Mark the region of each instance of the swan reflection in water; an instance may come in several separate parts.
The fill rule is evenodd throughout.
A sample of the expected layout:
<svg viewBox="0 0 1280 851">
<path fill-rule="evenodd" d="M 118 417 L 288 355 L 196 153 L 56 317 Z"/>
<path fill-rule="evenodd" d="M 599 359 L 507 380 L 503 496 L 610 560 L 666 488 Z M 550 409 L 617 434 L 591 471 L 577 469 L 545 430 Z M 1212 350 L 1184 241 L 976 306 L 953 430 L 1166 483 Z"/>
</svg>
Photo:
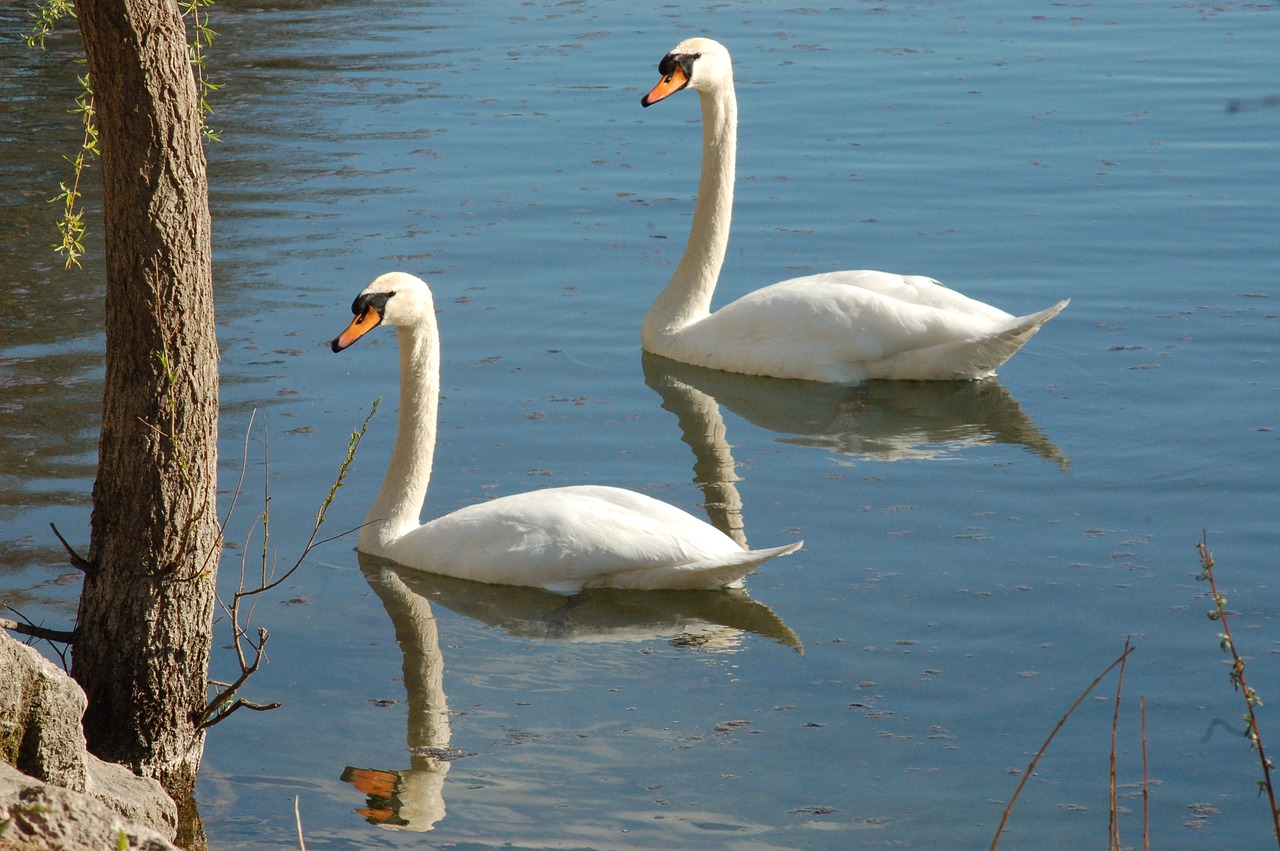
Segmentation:
<svg viewBox="0 0 1280 851">
<path fill-rule="evenodd" d="M 444 660 L 432 603 L 516 637 L 590 643 L 645 641 L 663 637 L 673 646 L 708 652 L 726 652 L 740 649 L 744 635 L 751 632 L 802 652 L 801 640 L 774 612 L 739 589 L 688 591 L 593 589 L 568 597 L 537 588 L 487 584 L 417 571 L 374 556 L 359 554 L 362 571 L 392 620 L 397 641 L 403 653 L 403 677 L 407 693 L 410 767 L 398 770 L 346 767 L 341 777 L 366 796 L 367 805 L 356 811 L 371 823 L 387 829 L 430 831 L 445 816 L 444 785 L 452 761 L 469 755 L 451 746 L 450 716 L 443 684 Z"/>
<path fill-rule="evenodd" d="M 646 383 L 663 398 L 663 407 L 677 415 L 685 441 L 691 445 L 701 465 L 705 454 L 718 452 L 698 445 L 724 440 L 719 405 L 761 428 L 781 434 L 780 442 L 822 448 L 843 456 L 880 461 L 944 459 L 970 447 L 999 443 L 1017 445 L 1057 465 L 1062 470 L 1069 469 L 1071 461 L 1031 420 L 995 378 L 969 381 L 898 381 L 874 380 L 851 386 L 743 375 L 698 367 L 644 352 L 642 362 Z"/>
<path fill-rule="evenodd" d="M 752 376 L 700 367 L 644 352 L 641 359 L 646 384 L 661 396 L 663 408 L 677 415 L 683 441 L 694 451 L 694 481 L 703 492 L 705 508 L 712 524 L 746 548 L 736 466 L 720 405 L 756 426 L 781 434 L 779 442 L 822 448 L 841 456 L 877 461 L 924 460 L 952 457 L 960 450 L 991 443 L 1015 444 L 1068 470 L 1071 462 L 1028 418 L 1019 405 L 994 378 L 974 381 L 869 381 L 852 387 L 808 381 Z"/>
<path fill-rule="evenodd" d="M 436 620 L 428 600 L 411 591 L 391 563 L 361 554 L 362 569 L 372 589 L 382 601 L 393 624 L 397 642 L 403 653 L 403 679 L 407 693 L 410 767 L 401 771 L 347 767 L 340 777 L 367 796 L 367 806 L 356 811 L 370 822 L 388 829 L 431 830 L 445 815 L 443 785 L 452 760 L 462 755 L 450 748 L 451 727 L 443 680 L 444 663 Z"/>
</svg>

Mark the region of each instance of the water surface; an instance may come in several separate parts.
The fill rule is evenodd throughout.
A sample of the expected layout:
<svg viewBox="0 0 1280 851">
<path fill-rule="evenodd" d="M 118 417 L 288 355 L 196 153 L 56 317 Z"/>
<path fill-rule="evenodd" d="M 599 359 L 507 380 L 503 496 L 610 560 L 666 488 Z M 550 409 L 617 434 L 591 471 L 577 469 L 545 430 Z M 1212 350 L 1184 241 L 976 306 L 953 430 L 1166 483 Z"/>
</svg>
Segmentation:
<svg viewBox="0 0 1280 851">
<path fill-rule="evenodd" d="M 424 276 L 437 294 L 444 356 L 440 448 L 425 517 L 519 489 L 591 482 L 630 486 L 704 515 L 757 546 L 805 539 L 805 549 L 750 576 L 746 595 L 591 595 L 583 601 L 422 577 L 357 555 L 349 539 L 325 546 L 254 618 L 271 631 L 270 661 L 245 696 L 285 707 L 228 721 L 209 740 L 197 801 L 214 848 L 295 847 L 295 795 L 310 848 L 422 847 L 759 848 L 986 847 L 1021 772 L 1066 708 L 1133 637 L 1117 734 L 1124 842 L 1141 835 L 1139 697 L 1145 695 L 1153 843 L 1162 847 L 1259 847 L 1270 824 L 1208 609 L 1193 544 L 1208 530 L 1251 683 L 1265 699 L 1280 692 L 1273 557 L 1279 550 L 1276 223 L 1280 218 L 1275 10 L 1269 5 L 825 4 L 753 2 L 694 8 L 586 0 L 560 4 L 225 3 L 215 7 L 218 145 L 209 148 L 223 377 L 222 492 L 230 499 L 248 443 L 248 485 L 229 524 L 224 592 L 262 547 L 252 518 L 270 489 L 272 559 L 294 560 L 348 442 L 377 395 L 384 401 L 330 517 L 330 532 L 358 526 L 379 485 L 393 437 L 397 373 L 390 331 L 336 356 L 325 345 L 347 322 L 350 299 L 378 273 L 397 268 Z M 639 322 L 683 250 L 697 178 L 700 128 L 692 94 L 640 110 L 662 54 L 690 34 L 714 35 L 734 53 L 741 115 L 735 225 L 716 303 L 788 275 L 862 266 L 930 276 L 1017 314 L 1073 301 L 990 383 L 829 387 L 722 375 L 640 355 Z M 70 276 L 48 254 L 51 197 L 77 133 L 62 112 L 74 91 L 69 34 L 39 55 L 6 48 L 0 171 L 4 176 L 3 512 L 0 522 L 4 599 L 38 621 L 66 625 L 78 589 L 46 524 L 86 545 L 100 387 L 100 249 Z M 1100 844 L 1105 836 L 1113 677 L 1071 717 L 1025 789 L 1001 848 Z M 368 800 L 368 770 L 395 772 L 398 801 Z"/>
</svg>

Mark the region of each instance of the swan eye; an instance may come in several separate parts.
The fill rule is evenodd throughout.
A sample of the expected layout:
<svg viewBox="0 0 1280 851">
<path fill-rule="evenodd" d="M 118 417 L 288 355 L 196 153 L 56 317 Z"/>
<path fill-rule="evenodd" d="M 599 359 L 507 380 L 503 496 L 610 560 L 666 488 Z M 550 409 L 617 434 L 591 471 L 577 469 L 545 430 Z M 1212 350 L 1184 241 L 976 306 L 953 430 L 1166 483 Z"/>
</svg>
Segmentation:
<svg viewBox="0 0 1280 851">
<path fill-rule="evenodd" d="M 685 77 L 689 79 L 692 75 L 693 64 L 702 54 L 678 54 L 672 53 L 666 55 L 659 63 L 658 70 L 666 82 L 670 82 L 673 76 L 679 71 L 683 71 Z"/>
<path fill-rule="evenodd" d="M 395 295 L 395 291 L 379 293 L 361 293 L 353 302 L 351 308 L 352 314 L 359 317 L 373 307 L 379 315 L 385 315 L 387 302 Z"/>
</svg>

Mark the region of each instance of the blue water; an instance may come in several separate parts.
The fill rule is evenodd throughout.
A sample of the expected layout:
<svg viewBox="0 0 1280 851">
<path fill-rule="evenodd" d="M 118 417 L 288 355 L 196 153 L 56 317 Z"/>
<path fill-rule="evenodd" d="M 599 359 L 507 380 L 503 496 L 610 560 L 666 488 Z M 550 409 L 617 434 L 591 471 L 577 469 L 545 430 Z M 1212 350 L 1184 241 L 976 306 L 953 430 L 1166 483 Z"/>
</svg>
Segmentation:
<svg viewBox="0 0 1280 851">
<path fill-rule="evenodd" d="M 390 331 L 336 356 L 325 345 L 348 322 L 350 300 L 376 274 L 396 268 L 424 276 L 437 294 L 444 357 L 440 448 L 425 517 L 520 489 L 591 482 L 629 486 L 738 527 L 754 546 L 805 539 L 805 548 L 748 578 L 748 597 L 599 595 L 567 609 L 552 596 L 440 582 L 358 558 L 349 539 L 325 545 L 253 618 L 270 629 L 269 662 L 245 696 L 285 707 L 228 721 L 210 736 L 197 801 L 213 848 L 296 847 L 295 796 L 309 847 L 839 848 L 987 846 L 1021 773 L 1066 709 L 1133 637 L 1117 727 L 1122 842 L 1140 843 L 1142 756 L 1138 703 L 1145 696 L 1151 835 L 1156 848 L 1263 847 L 1271 832 L 1248 748 L 1193 548 L 1207 530 L 1250 682 L 1265 700 L 1280 693 L 1275 556 L 1280 550 L 1276 347 L 1280 337 L 1275 226 L 1280 217 L 1277 10 L 1267 4 L 822 4 L 751 2 L 687 8 L 585 0 L 569 3 L 217 5 L 217 144 L 209 149 L 223 374 L 222 493 L 231 495 L 248 439 L 249 481 L 227 536 L 256 553 L 264 475 L 271 495 L 273 559 L 293 563 L 348 443 L 376 396 L 384 401 L 329 517 L 328 533 L 358 526 L 380 483 L 393 436 L 397 373 Z M 826 387 L 717 375 L 640 357 L 639 322 L 683 250 L 698 174 L 700 127 L 692 94 L 641 110 L 662 54 L 690 34 L 712 34 L 733 51 L 741 113 L 735 225 L 716 303 L 783 277 L 843 267 L 925 274 L 1017 314 L 1073 300 L 993 381 L 977 385 Z M 5 298 L 22 334 L 3 354 L 6 463 L 4 595 L 46 622 L 66 623 L 75 601 L 47 522 L 85 541 L 93 463 L 98 310 L 93 265 L 70 284 L 44 252 L 42 191 L 29 190 L 7 230 Z M 1106 835 L 1114 673 L 1069 719 L 1022 793 L 1000 848 L 1101 845 Z M 365 794 L 340 779 L 346 766 L 401 771 L 400 829 L 368 824 Z M 0 97 L 42 103 L 6 141 L 61 124 L 61 101 L 11 82 Z M 6 180 L 21 185 L 61 171 L 5 147 Z M 55 56 L 23 56 L 23 80 L 59 79 Z M 702 503 L 724 501 L 724 470 L 734 469 L 740 513 Z M 422 718 L 448 709 L 449 735 L 424 734 Z M 54 320 L 30 308 L 40 291 L 56 292 Z M 223 590 L 235 587 L 241 549 L 223 561 Z M 1265 742 L 1280 726 L 1269 703 L 1258 720 Z M 409 747 L 451 748 L 448 766 Z M 47 404 L 79 413 L 54 429 Z"/>
</svg>

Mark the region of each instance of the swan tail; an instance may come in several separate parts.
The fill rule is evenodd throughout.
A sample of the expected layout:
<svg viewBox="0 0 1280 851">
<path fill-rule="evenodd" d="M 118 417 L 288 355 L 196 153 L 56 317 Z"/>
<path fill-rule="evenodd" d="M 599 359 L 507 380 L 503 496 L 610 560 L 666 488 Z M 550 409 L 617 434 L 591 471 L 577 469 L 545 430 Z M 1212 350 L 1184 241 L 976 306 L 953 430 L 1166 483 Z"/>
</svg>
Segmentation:
<svg viewBox="0 0 1280 851">
<path fill-rule="evenodd" d="M 983 336 L 937 345 L 900 354 L 871 376 L 875 378 L 933 380 L 981 379 L 994 375 L 996 369 L 1012 357 L 1041 327 L 1065 308 L 1070 303 L 1068 298 L 1040 312 L 1012 318 Z"/>
<path fill-rule="evenodd" d="M 640 589 L 712 590 L 722 588 L 737 588 L 742 586 L 742 578 L 766 561 L 795 552 L 803 546 L 803 540 L 792 544 L 771 548 L 747 550 L 729 555 L 680 565 L 657 568 L 645 568 L 614 574 L 605 578 L 608 587 Z"/>
<path fill-rule="evenodd" d="M 1034 336 L 1043 325 L 1062 311 L 1070 303 L 1068 298 L 1046 309 L 1025 316 L 1013 318 L 1002 328 L 986 339 L 978 342 L 979 357 L 975 358 L 975 367 L 984 371 L 981 377 L 993 374 L 996 369 L 1004 363 Z"/>
<path fill-rule="evenodd" d="M 1011 333 L 1022 338 L 1023 343 L 1030 338 L 1042 326 L 1068 306 L 1070 299 L 1064 299 L 1056 304 L 1041 311 L 1009 320 L 1005 329 L 1001 329 L 1000 334 Z"/>
</svg>

